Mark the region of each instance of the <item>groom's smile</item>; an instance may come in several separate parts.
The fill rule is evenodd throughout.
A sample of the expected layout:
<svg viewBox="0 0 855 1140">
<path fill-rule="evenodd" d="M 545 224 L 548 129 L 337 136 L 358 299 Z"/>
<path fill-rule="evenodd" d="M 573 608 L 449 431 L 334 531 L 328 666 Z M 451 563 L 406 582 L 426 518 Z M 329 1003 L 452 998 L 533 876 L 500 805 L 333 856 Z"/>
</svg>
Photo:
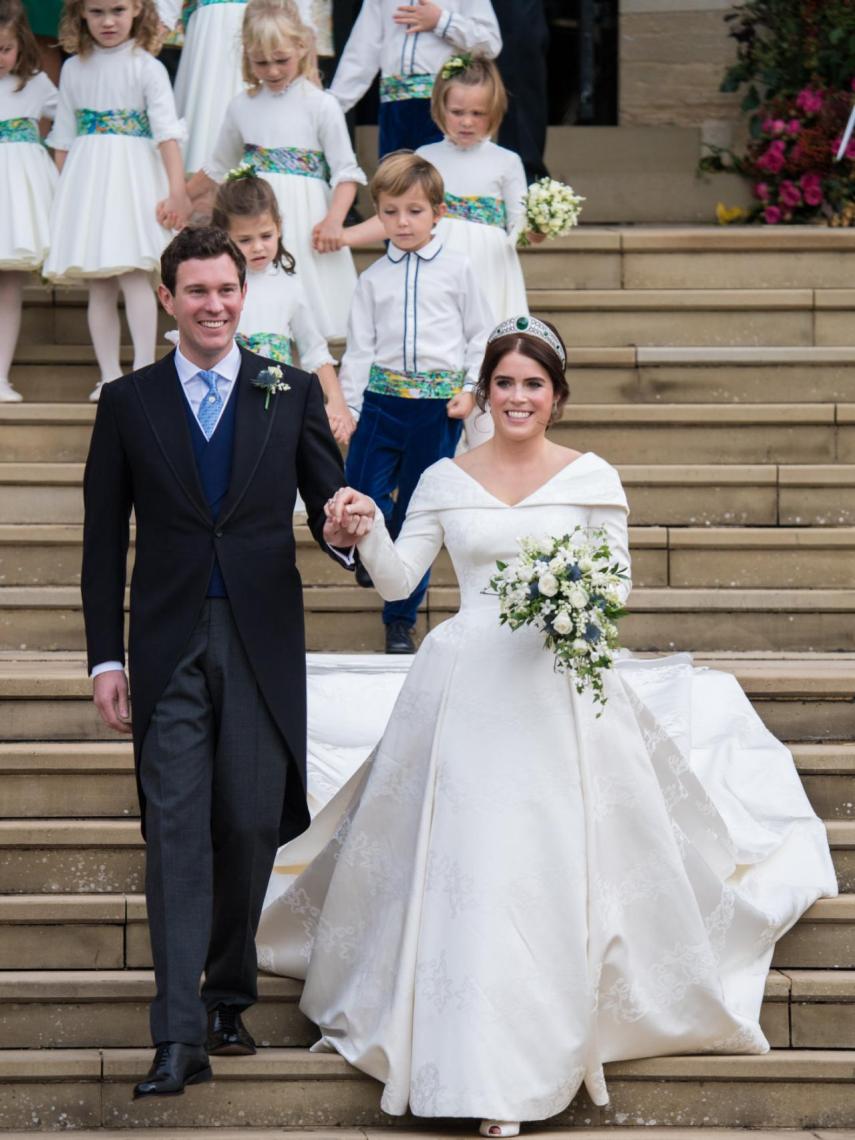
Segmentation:
<svg viewBox="0 0 855 1140">
<path fill-rule="evenodd" d="M 228 350 L 236 332 L 243 305 L 245 290 L 241 285 L 235 263 L 230 256 L 224 254 L 218 257 L 205 259 L 195 258 L 181 263 L 176 274 L 175 293 L 171 293 L 163 284 L 159 289 L 160 299 L 167 312 L 174 317 L 178 326 L 181 352 L 201 367 L 209 367 L 221 360 Z"/>
</svg>

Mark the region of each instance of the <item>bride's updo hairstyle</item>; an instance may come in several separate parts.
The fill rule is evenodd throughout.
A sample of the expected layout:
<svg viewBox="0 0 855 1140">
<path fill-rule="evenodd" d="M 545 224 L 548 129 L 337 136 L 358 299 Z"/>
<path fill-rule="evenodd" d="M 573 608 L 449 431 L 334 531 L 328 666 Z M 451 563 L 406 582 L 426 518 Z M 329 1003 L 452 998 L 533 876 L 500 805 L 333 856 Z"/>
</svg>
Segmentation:
<svg viewBox="0 0 855 1140">
<path fill-rule="evenodd" d="M 570 388 L 565 375 L 566 347 L 557 329 L 549 321 L 539 320 L 538 323 L 546 327 L 554 337 L 564 354 L 564 360 L 550 343 L 541 336 L 531 332 L 513 330 L 488 341 L 474 394 L 476 402 L 481 411 L 486 411 L 489 400 L 489 391 L 492 378 L 505 355 L 516 351 L 538 363 L 547 373 L 552 383 L 554 402 L 554 409 L 549 422 L 549 427 L 560 419 L 564 407 L 570 397 Z"/>
</svg>

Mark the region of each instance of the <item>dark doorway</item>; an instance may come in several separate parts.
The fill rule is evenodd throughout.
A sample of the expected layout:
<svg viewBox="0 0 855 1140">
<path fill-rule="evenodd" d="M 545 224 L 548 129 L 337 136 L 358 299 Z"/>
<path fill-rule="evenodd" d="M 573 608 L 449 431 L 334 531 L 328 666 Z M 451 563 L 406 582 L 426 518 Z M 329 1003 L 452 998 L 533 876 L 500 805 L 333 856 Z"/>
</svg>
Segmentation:
<svg viewBox="0 0 855 1140">
<path fill-rule="evenodd" d="M 554 125 L 616 125 L 618 121 L 618 0 L 544 0 L 550 36 L 547 64 L 547 76 L 549 107 L 549 124 Z"/>
</svg>

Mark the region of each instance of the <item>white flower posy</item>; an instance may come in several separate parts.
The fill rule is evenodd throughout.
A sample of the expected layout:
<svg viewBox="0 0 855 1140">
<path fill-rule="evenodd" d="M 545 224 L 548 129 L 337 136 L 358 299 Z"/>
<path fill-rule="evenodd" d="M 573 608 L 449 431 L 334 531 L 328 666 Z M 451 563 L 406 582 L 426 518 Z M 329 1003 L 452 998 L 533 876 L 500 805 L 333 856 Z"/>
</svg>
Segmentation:
<svg viewBox="0 0 855 1140">
<path fill-rule="evenodd" d="M 515 630 L 530 624 L 545 635 L 545 647 L 555 652 L 555 669 L 569 673 L 579 694 L 589 689 L 600 706 L 605 704 L 603 673 L 612 666 L 618 644 L 616 620 L 624 613 L 620 585 L 628 580 L 627 570 L 614 562 L 604 531 L 577 527 L 571 534 L 549 539 L 526 537 L 519 539 L 521 554 L 510 563 L 497 562 L 498 573 L 491 579 L 489 589 L 499 595 L 500 622 Z"/>
<path fill-rule="evenodd" d="M 552 238 L 565 236 L 578 224 L 582 206 L 585 198 L 575 193 L 570 186 L 545 176 L 529 187 L 523 200 L 525 210 L 526 224 L 517 245 L 524 246 L 529 243 L 526 233 L 530 231 Z"/>
</svg>

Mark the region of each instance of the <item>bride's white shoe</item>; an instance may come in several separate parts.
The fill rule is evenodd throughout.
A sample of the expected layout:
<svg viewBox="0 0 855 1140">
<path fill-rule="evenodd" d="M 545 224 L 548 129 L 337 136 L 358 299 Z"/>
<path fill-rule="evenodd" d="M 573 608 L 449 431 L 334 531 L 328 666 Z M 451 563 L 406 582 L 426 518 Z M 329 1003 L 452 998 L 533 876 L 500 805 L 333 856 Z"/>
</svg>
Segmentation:
<svg viewBox="0 0 855 1140">
<path fill-rule="evenodd" d="M 485 1119 L 481 1123 L 479 1129 L 480 1134 L 487 1137 L 514 1137 L 518 1135 L 520 1131 L 520 1123 L 515 1121 L 505 1121 Z"/>
</svg>

